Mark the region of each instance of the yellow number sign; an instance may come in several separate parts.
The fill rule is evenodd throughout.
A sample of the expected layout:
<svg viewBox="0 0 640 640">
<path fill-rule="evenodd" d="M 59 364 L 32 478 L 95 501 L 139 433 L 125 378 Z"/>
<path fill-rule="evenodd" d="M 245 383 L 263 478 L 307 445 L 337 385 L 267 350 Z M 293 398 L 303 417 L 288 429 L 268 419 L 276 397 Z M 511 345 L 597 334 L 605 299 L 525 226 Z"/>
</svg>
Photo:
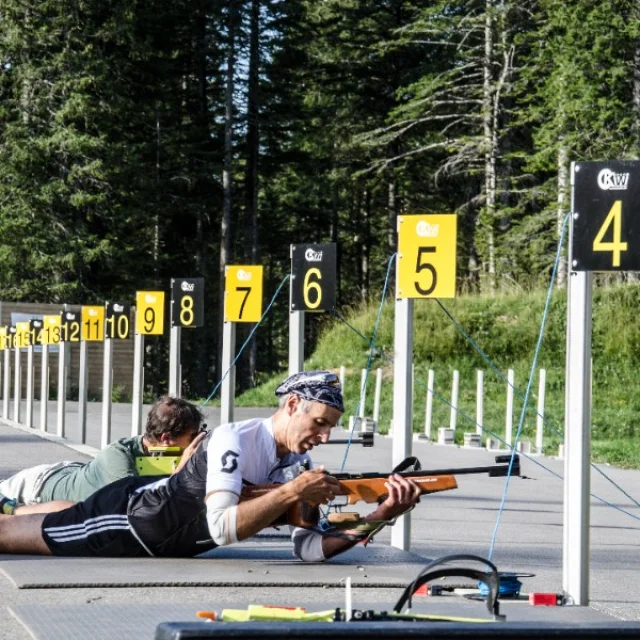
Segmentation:
<svg viewBox="0 0 640 640">
<path fill-rule="evenodd" d="M 16 336 L 15 341 L 16 347 L 23 348 L 29 346 L 30 342 L 29 337 L 30 327 L 29 322 L 16 322 Z"/>
<path fill-rule="evenodd" d="M 47 315 L 43 317 L 43 324 L 42 335 L 43 337 L 42 344 L 51 345 L 59 344 L 61 337 L 61 319 L 60 315 Z"/>
<path fill-rule="evenodd" d="M 398 217 L 399 254 L 398 265 L 398 298 L 455 298 L 457 233 L 457 217 L 452 214 L 426 214 L 424 215 L 407 215 Z"/>
<path fill-rule="evenodd" d="M 258 322 L 262 315 L 263 281 L 263 266 L 231 265 L 226 267 L 224 321 L 229 322 Z"/>
<path fill-rule="evenodd" d="M 162 335 L 164 332 L 164 323 L 165 293 L 161 291 L 138 291 L 136 294 L 136 323 L 135 330 L 137 334 L 150 335 Z"/>
<path fill-rule="evenodd" d="M 81 313 L 81 339 L 84 341 L 104 341 L 104 332 L 105 310 L 104 306 L 83 306 Z"/>
</svg>

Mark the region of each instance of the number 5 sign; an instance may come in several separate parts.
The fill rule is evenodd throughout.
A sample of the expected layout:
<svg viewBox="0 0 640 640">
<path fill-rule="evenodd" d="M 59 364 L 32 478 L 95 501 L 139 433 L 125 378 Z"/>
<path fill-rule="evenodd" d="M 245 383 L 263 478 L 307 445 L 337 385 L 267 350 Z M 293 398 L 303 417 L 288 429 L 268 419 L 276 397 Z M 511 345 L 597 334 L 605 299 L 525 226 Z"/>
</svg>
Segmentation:
<svg viewBox="0 0 640 640">
<path fill-rule="evenodd" d="M 244 266 L 228 265 L 225 271 L 225 295 L 224 318 L 225 322 L 258 322 L 262 315 L 262 309 L 263 267 L 254 265 L 250 266 Z"/>
<path fill-rule="evenodd" d="M 402 215 L 398 219 L 399 249 L 397 298 L 455 298 L 457 233 L 457 216 L 452 214 Z"/>
<path fill-rule="evenodd" d="M 291 245 L 291 311 L 323 311 L 335 309 L 336 299 L 336 246 L 334 242 L 329 244 Z"/>
</svg>

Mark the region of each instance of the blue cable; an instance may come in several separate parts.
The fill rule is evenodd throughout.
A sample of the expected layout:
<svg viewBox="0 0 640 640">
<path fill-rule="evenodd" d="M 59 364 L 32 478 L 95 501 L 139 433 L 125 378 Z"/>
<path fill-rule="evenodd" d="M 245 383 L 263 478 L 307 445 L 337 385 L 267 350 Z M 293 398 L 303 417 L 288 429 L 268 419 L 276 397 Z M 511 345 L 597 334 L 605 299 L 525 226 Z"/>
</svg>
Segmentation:
<svg viewBox="0 0 640 640">
<path fill-rule="evenodd" d="M 357 416 L 359 415 L 361 403 L 362 404 L 372 360 L 375 349 L 375 343 L 377 335 L 385 300 L 391 271 L 397 253 L 394 253 L 389 260 L 384 284 L 375 324 L 372 338 L 369 343 L 370 347 L 367 365 L 355 414 Z M 355 420 L 349 434 L 348 440 L 340 471 L 343 472 L 346 465 L 347 458 L 351 444 L 357 420 Z"/>
<path fill-rule="evenodd" d="M 247 345 L 273 305 L 280 291 L 284 285 L 290 278 L 290 274 L 287 274 L 278 287 L 269 304 L 263 313 L 259 321 L 254 326 L 229 367 L 220 380 L 215 386 L 209 396 L 201 403 L 201 407 L 205 406 L 215 394 L 231 370 L 232 370 L 240 356 Z"/>
</svg>

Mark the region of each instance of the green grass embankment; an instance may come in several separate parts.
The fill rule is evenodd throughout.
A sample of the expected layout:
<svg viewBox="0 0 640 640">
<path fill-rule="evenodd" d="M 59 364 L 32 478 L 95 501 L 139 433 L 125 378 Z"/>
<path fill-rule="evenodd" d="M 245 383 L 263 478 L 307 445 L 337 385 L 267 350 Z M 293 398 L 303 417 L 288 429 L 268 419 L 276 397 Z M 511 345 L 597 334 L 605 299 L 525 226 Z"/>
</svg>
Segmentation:
<svg viewBox="0 0 640 640">
<path fill-rule="evenodd" d="M 640 468 L 640 396 L 636 382 L 640 368 L 640 285 L 627 285 L 596 289 L 593 304 L 593 341 L 592 457 L 594 461 L 609 462 L 618 466 Z M 453 369 L 460 371 L 459 415 L 457 422 L 457 441 L 462 442 L 463 433 L 475 430 L 476 400 L 476 369 L 484 369 L 484 427 L 503 438 L 505 429 L 506 384 L 484 360 L 450 320 L 435 300 L 418 300 L 415 305 L 414 357 L 415 371 L 413 428 L 416 433 L 424 429 L 427 371 L 432 368 L 435 373 L 435 392 L 450 401 Z M 524 397 L 540 328 L 546 293 L 536 293 L 487 297 L 463 297 L 441 302 L 505 377 L 509 368 L 514 369 L 517 388 Z M 546 453 L 555 454 L 564 432 L 566 293 L 559 290 L 553 297 L 530 395 L 530 408 L 525 417 L 522 439 L 535 442 L 535 408 L 538 390 L 538 368 L 547 370 L 544 448 Z M 345 316 L 351 326 L 337 320 L 324 331 L 313 354 L 305 362 L 305 369 L 326 368 L 338 371 L 341 365 L 346 367 L 345 398 L 347 415 L 354 415 L 358 404 L 361 370 L 367 366 L 369 346 L 353 329 L 372 337 L 378 308 L 375 304 Z M 379 430 L 383 433 L 388 430 L 392 411 L 393 363 L 393 303 L 388 303 L 383 310 L 376 343 L 379 351 L 373 359 L 367 387 L 366 415 L 372 416 L 376 368 L 383 369 L 382 397 Z M 284 372 L 238 397 L 237 406 L 266 406 L 275 404 L 273 393 L 276 384 L 286 376 Z M 432 437 L 437 437 L 437 427 L 449 427 L 450 407 L 435 397 L 433 409 Z M 514 436 L 520 420 L 522 400 L 517 394 L 514 399 Z"/>
</svg>

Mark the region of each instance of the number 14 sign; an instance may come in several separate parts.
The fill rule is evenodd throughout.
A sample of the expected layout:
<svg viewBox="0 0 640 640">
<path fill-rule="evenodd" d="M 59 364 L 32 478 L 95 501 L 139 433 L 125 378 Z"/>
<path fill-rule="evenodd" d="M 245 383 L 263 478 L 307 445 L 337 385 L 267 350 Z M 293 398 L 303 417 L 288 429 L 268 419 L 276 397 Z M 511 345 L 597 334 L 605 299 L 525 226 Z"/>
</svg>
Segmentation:
<svg viewBox="0 0 640 640">
<path fill-rule="evenodd" d="M 453 214 L 426 214 L 424 215 L 407 215 L 398 217 L 398 243 L 399 249 L 397 298 L 455 298 L 457 233 L 457 217 Z"/>
</svg>

